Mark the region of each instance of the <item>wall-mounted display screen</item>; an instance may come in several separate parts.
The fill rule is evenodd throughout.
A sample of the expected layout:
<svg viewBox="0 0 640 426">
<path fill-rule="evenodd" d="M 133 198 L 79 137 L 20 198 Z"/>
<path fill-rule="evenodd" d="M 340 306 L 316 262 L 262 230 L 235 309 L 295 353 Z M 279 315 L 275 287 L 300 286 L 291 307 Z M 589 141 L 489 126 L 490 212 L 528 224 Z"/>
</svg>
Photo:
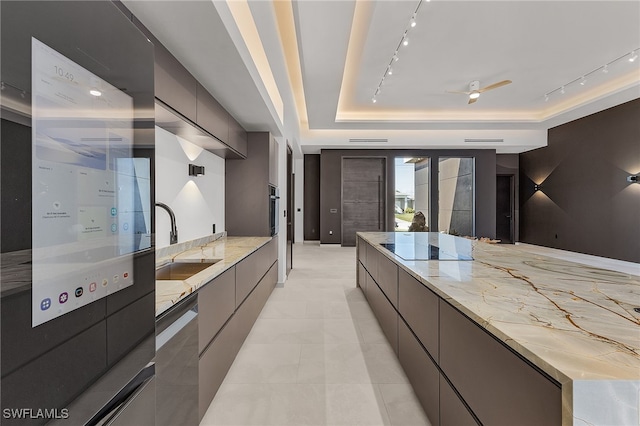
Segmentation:
<svg viewBox="0 0 640 426">
<path fill-rule="evenodd" d="M 32 323 L 34 327 L 134 284 L 132 253 L 151 247 L 150 172 L 150 159 L 133 157 L 133 101 L 130 96 L 34 38 L 32 43 L 32 225 L 33 262 Z"/>
</svg>

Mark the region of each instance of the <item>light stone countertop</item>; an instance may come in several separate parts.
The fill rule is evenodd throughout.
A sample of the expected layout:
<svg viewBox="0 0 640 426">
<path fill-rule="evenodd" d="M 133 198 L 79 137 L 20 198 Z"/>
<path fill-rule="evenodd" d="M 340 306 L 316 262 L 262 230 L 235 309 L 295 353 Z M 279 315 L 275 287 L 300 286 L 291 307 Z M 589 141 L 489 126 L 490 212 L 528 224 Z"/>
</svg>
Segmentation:
<svg viewBox="0 0 640 426">
<path fill-rule="evenodd" d="M 199 246 L 193 247 L 172 255 L 163 255 L 159 251 L 160 257 L 156 257 L 156 268 L 173 261 L 198 260 L 202 259 L 209 260 L 219 259 L 221 260 L 185 280 L 156 280 L 156 317 L 163 313 L 181 300 L 185 298 L 213 279 L 221 274 L 270 241 L 272 237 L 230 237 L 226 236 Z"/>
<path fill-rule="evenodd" d="M 563 425 L 621 425 L 640 424 L 640 313 L 633 310 L 640 307 L 640 277 L 529 253 L 517 247 L 470 241 L 474 261 L 438 260 L 423 261 L 403 259 L 383 247 L 381 243 L 411 244 L 412 236 L 408 233 L 357 233 L 366 241 L 426 286 L 561 384 L 563 396 Z"/>
</svg>

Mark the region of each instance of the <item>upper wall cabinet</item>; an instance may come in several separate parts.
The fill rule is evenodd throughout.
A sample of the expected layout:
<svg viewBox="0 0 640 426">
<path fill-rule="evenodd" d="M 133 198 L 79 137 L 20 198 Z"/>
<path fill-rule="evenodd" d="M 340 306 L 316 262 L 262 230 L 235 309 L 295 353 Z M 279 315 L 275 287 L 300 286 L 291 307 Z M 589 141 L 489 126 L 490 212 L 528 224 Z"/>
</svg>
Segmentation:
<svg viewBox="0 0 640 426">
<path fill-rule="evenodd" d="M 168 105 L 193 122 L 197 122 L 197 108 L 196 103 L 197 81 L 162 45 L 155 44 L 155 96 Z"/>
<path fill-rule="evenodd" d="M 247 133 L 240 125 L 195 78 L 158 40 L 138 19 L 132 16 L 132 21 L 149 39 L 154 44 L 155 60 L 155 97 L 164 105 L 156 106 L 156 125 L 196 143 L 205 149 L 223 158 L 245 158 L 247 154 Z M 127 10 L 121 3 L 120 7 L 123 11 Z"/>
<path fill-rule="evenodd" d="M 237 151 L 242 155 L 246 157 L 248 152 L 247 132 L 243 129 L 241 125 L 229 114 L 229 136 L 228 145 Z"/>
<path fill-rule="evenodd" d="M 197 107 L 196 114 L 196 123 L 221 141 L 228 142 L 229 138 L 229 124 L 230 116 L 227 112 L 209 93 L 200 83 L 197 83 L 196 98 L 196 103 Z"/>
</svg>

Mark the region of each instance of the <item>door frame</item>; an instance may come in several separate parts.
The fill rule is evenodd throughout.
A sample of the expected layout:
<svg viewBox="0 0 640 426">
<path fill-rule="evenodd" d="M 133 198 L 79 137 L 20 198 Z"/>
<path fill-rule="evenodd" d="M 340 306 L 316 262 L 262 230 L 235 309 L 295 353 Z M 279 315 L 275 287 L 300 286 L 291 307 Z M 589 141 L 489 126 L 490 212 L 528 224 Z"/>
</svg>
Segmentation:
<svg viewBox="0 0 640 426">
<path fill-rule="evenodd" d="M 285 275 L 287 276 L 293 268 L 293 247 L 295 240 L 295 225 L 294 220 L 295 216 L 294 211 L 295 207 L 294 196 L 295 198 L 294 164 L 293 151 L 290 145 L 287 144 L 287 180 L 286 178 L 287 186 L 286 190 L 287 192 L 286 239 L 285 264 Z"/>
<path fill-rule="evenodd" d="M 360 156 L 356 155 L 350 156 L 341 156 L 340 173 L 340 235 L 340 245 L 344 247 L 344 219 L 343 215 L 344 211 L 343 206 L 343 193 L 344 183 L 343 179 L 344 161 L 346 159 L 379 159 L 383 160 L 383 165 L 382 169 L 384 174 L 383 178 L 384 180 L 382 189 L 383 195 L 382 199 L 383 207 L 383 213 L 381 218 L 382 228 L 379 232 L 386 232 L 387 228 L 387 215 L 389 214 L 387 210 L 388 183 L 387 156 Z"/>
</svg>

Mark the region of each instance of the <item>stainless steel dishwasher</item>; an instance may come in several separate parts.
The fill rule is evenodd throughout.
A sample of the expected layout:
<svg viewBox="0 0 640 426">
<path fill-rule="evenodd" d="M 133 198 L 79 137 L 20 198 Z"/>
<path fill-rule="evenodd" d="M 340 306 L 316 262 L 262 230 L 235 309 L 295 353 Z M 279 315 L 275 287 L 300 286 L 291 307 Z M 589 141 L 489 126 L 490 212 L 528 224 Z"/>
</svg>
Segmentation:
<svg viewBox="0 0 640 426">
<path fill-rule="evenodd" d="M 197 294 L 193 294 L 160 316 L 156 323 L 156 425 L 199 425 L 198 398 L 198 316 Z"/>
</svg>

